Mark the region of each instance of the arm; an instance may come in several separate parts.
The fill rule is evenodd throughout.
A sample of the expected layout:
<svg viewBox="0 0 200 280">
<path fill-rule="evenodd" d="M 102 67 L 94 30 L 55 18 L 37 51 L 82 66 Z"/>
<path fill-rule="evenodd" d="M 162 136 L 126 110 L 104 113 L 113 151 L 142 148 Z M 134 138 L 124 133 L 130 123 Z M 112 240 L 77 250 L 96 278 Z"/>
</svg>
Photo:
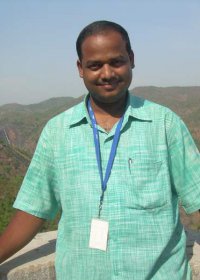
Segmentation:
<svg viewBox="0 0 200 280">
<path fill-rule="evenodd" d="M 19 210 L 17 210 L 16 214 L 15 214 L 7 227 L 0 237 L 0 263 L 4 261 L 18 251 L 28 243 L 29 243 L 39 230 L 43 224 L 45 220 Z"/>
<path fill-rule="evenodd" d="M 183 207 L 187 214 L 190 214 L 197 211 L 200 207 L 200 154 L 189 131 L 184 123 L 180 118 L 173 114 L 173 118 L 167 123 L 168 128 L 167 134 L 169 157 L 169 165 L 171 173 L 171 177 L 173 192 L 177 193 L 180 203 Z"/>
</svg>

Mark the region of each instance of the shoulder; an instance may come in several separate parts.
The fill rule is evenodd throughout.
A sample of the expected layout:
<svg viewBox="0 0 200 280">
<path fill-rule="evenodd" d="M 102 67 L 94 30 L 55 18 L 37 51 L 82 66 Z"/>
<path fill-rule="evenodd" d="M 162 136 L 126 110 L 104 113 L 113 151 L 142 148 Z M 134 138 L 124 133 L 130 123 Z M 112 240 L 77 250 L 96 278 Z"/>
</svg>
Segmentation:
<svg viewBox="0 0 200 280">
<path fill-rule="evenodd" d="M 52 118 L 47 122 L 46 126 L 50 129 L 56 129 L 57 131 L 60 129 L 67 129 L 74 121 L 74 119 L 81 118 L 85 117 L 84 116 L 84 111 L 85 109 L 84 104 L 84 100 L 76 105 L 57 115 Z"/>
<path fill-rule="evenodd" d="M 130 102 L 133 109 L 138 111 L 139 113 L 144 114 L 150 119 L 153 121 L 158 120 L 163 121 L 169 123 L 179 121 L 181 120 L 179 116 L 169 108 L 165 106 L 143 98 L 133 95 L 131 95 L 130 98 Z"/>
<path fill-rule="evenodd" d="M 47 143 L 53 143 L 53 145 L 56 143 L 60 143 L 61 139 L 64 139 L 67 135 L 71 134 L 67 132 L 69 132 L 71 124 L 75 122 L 77 122 L 77 123 L 85 118 L 85 108 L 84 101 L 83 101 L 78 104 L 55 116 L 48 121 L 44 127 L 41 134 L 39 138 L 39 140 L 43 139 L 42 140 Z"/>
</svg>

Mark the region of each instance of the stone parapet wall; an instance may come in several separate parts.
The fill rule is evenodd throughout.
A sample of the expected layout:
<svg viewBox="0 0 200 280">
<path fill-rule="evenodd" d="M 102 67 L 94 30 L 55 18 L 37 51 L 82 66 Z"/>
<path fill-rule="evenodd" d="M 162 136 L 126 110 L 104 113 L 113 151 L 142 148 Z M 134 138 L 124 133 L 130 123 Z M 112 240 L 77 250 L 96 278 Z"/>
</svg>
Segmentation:
<svg viewBox="0 0 200 280">
<path fill-rule="evenodd" d="M 55 256 L 55 248 L 57 232 L 53 230 L 52 232 L 42 233 L 38 234 L 30 243 L 16 254 L 1 265 L 0 266 L 0 280 L 55 280 L 54 260 Z M 187 235 L 187 254 L 191 264 L 193 273 L 193 280 L 200 280 L 200 232 L 192 231 L 186 231 Z"/>
<path fill-rule="evenodd" d="M 55 278 L 54 260 L 55 256 L 55 247 L 56 243 L 57 231 L 50 231 L 52 232 L 41 233 L 37 234 L 35 238 L 26 246 L 12 257 L 5 262 L 0 266 L 0 280 L 54 280 Z"/>
<path fill-rule="evenodd" d="M 192 268 L 193 276 L 192 280 L 200 280 L 200 231 L 196 231 L 186 230 L 187 238 L 187 255 L 190 262 L 190 264 Z"/>
</svg>

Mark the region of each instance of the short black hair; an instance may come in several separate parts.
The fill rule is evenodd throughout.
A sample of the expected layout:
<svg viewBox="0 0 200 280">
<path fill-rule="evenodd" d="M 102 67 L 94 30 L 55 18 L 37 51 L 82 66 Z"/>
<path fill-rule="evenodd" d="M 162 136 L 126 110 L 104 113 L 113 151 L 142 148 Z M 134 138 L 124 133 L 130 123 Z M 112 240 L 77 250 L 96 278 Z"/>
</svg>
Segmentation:
<svg viewBox="0 0 200 280">
<path fill-rule="evenodd" d="M 120 34 L 125 42 L 126 46 L 126 51 L 127 49 L 128 54 L 130 54 L 132 50 L 129 37 L 127 31 L 120 25 L 116 23 L 104 20 L 100 20 L 102 21 L 96 21 L 86 26 L 80 33 L 77 39 L 76 44 L 76 48 L 79 59 L 80 61 L 82 58 L 82 52 L 81 48 L 84 41 L 87 37 L 94 35 L 103 33 L 107 31 L 114 31 L 120 33 Z"/>
</svg>

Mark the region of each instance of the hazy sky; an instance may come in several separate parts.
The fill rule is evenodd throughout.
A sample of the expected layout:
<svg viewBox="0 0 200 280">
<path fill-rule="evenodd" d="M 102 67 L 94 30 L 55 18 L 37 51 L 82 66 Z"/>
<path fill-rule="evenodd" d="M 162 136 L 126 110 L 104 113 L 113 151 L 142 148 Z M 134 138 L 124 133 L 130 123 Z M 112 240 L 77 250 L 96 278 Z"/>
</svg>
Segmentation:
<svg viewBox="0 0 200 280">
<path fill-rule="evenodd" d="M 135 55 L 135 68 L 133 72 L 134 78 L 131 87 L 148 85 L 163 86 L 183 86 L 200 85 L 200 0 L 194 0 L 112 0 L 17 0 L 0 0 L 0 104 L 17 102 L 22 104 L 35 103 L 52 97 L 63 96 L 72 96 L 77 97 L 87 92 L 76 68 L 77 56 L 75 50 L 75 41 L 82 28 L 93 21 L 103 19 L 115 21 L 126 28 L 130 36 Z"/>
</svg>

